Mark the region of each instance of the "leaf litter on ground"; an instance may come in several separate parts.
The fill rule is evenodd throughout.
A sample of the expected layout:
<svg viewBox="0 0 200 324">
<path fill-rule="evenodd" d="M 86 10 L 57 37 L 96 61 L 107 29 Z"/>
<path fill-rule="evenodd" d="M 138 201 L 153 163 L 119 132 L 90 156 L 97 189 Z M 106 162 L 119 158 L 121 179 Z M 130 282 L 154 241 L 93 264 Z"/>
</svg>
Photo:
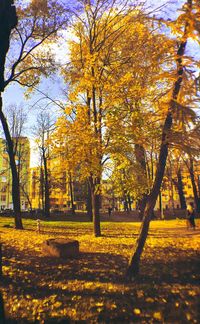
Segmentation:
<svg viewBox="0 0 200 324">
<path fill-rule="evenodd" d="M 200 319 L 198 311 L 200 290 L 199 285 L 199 262 L 200 230 L 193 231 L 185 229 L 185 222 L 181 220 L 161 221 L 152 221 L 141 263 L 141 273 L 135 282 L 130 283 L 125 280 L 124 276 L 132 249 L 136 242 L 140 223 L 120 223 L 106 222 L 102 223 L 102 230 L 103 236 L 98 238 L 93 237 L 92 232 L 93 227 L 91 223 L 71 222 L 41 222 L 42 230 L 40 234 L 36 232 L 35 220 L 24 220 L 25 231 L 18 231 L 12 228 L 4 228 L 3 223 L 12 221 L 2 217 L 0 221 L 1 241 L 3 245 L 3 277 L 0 284 L 5 304 L 7 318 L 21 323 L 37 321 L 41 323 L 52 320 L 58 322 L 62 320 L 75 321 L 84 321 L 88 323 L 152 323 L 156 322 L 177 323 L 198 323 Z M 42 253 L 41 248 L 42 242 L 51 237 L 62 237 L 79 240 L 80 246 L 80 254 L 79 258 L 61 259 L 47 256 Z"/>
</svg>

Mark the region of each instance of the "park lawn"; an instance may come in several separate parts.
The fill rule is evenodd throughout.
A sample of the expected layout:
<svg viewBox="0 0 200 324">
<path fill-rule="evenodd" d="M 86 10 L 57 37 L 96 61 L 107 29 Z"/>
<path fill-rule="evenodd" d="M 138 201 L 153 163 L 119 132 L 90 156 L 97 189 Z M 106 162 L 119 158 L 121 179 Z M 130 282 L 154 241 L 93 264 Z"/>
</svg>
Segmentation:
<svg viewBox="0 0 200 324">
<path fill-rule="evenodd" d="M 36 231 L 36 221 L 27 219 L 23 221 L 25 230 L 15 230 L 4 225 L 14 226 L 11 218 L 0 217 L 0 232 L 3 245 L 3 277 L 0 283 L 0 287 L 3 295 L 8 323 L 15 319 L 19 323 L 58 323 L 63 320 L 70 323 L 79 322 L 84 323 L 156 323 L 160 322 L 171 323 L 199 323 L 200 319 L 198 311 L 200 290 L 199 283 L 199 266 L 200 228 L 195 231 L 185 229 L 185 220 L 152 221 L 149 234 L 141 264 L 141 273 L 135 282 L 127 283 L 124 276 L 131 250 L 137 239 L 140 223 L 102 222 L 102 237 L 96 239 L 92 233 L 92 223 L 41 221 L 42 231 L 39 235 Z M 46 238 L 62 237 L 80 240 L 80 257 L 65 260 L 42 255 L 41 244 Z"/>
</svg>

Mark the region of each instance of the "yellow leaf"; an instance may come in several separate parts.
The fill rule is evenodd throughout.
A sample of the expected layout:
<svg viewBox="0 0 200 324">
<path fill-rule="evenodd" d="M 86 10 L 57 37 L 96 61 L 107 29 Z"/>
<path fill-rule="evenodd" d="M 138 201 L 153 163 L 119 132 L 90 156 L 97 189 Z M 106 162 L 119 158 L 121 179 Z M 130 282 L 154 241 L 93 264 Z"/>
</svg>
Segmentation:
<svg viewBox="0 0 200 324">
<path fill-rule="evenodd" d="M 154 301 L 154 299 L 150 297 L 147 297 L 146 300 L 146 302 L 153 303 Z"/>
<path fill-rule="evenodd" d="M 192 318 L 191 314 L 190 313 L 186 313 L 186 317 L 189 322 Z"/>
<path fill-rule="evenodd" d="M 137 308 L 136 307 L 133 311 L 135 315 L 140 315 L 141 314 L 141 310 Z"/>
<path fill-rule="evenodd" d="M 158 320 L 162 320 L 162 316 L 161 312 L 154 312 L 153 317 L 154 319 Z"/>
<path fill-rule="evenodd" d="M 59 308 L 62 304 L 61 302 L 57 301 L 54 305 L 55 308 Z"/>
</svg>

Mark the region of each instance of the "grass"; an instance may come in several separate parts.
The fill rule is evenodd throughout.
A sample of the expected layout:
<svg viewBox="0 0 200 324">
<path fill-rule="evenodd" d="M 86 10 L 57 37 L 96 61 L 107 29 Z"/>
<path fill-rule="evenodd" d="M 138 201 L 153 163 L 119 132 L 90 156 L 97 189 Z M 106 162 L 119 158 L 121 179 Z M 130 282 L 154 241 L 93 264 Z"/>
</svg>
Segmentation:
<svg viewBox="0 0 200 324">
<path fill-rule="evenodd" d="M 129 258 L 139 232 L 140 223 L 106 222 L 102 223 L 102 237 L 98 238 L 93 237 L 92 230 L 92 224 L 87 222 L 41 221 L 42 233 L 36 233 L 36 221 L 27 219 L 23 221 L 25 230 L 18 231 L 3 225 L 13 226 L 12 218 L 0 217 L 0 232 L 3 245 L 3 277 L 0 284 L 5 304 L 7 322 L 26 323 L 147 323 L 199 323 L 200 319 L 198 311 L 200 290 L 199 285 L 199 259 L 200 231 L 198 227 L 195 231 L 185 229 L 185 220 L 152 221 L 149 235 L 142 258 L 140 275 L 135 282 L 131 283 L 126 282 L 124 276 Z M 65 260 L 46 256 L 42 254 L 41 245 L 44 240 L 55 237 L 64 237 L 72 239 L 78 239 L 80 243 L 80 257 Z"/>
</svg>

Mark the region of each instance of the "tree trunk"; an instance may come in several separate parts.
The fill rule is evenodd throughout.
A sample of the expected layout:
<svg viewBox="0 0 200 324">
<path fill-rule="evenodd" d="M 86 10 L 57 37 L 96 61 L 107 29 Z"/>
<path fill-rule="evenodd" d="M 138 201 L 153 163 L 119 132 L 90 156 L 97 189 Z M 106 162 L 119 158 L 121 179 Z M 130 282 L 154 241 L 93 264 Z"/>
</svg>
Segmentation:
<svg viewBox="0 0 200 324">
<path fill-rule="evenodd" d="M 130 194 L 129 193 L 127 197 L 128 203 L 128 207 L 130 211 L 132 211 L 131 200 Z"/>
<path fill-rule="evenodd" d="M 73 192 L 73 188 L 72 179 L 71 172 L 69 172 L 69 183 L 70 193 L 71 207 L 72 215 L 75 215 L 75 208 L 74 201 Z"/>
<path fill-rule="evenodd" d="M 44 213 L 45 217 L 49 218 L 50 216 L 50 201 L 49 184 L 49 175 L 47 163 L 47 159 L 44 152 L 43 151 L 43 156 L 44 172 L 44 195 L 45 199 L 44 204 Z"/>
<path fill-rule="evenodd" d="M 177 186 L 179 197 L 181 209 L 186 210 L 187 206 L 186 208 L 186 201 L 183 189 L 183 185 L 182 178 L 181 170 L 179 167 L 177 175 L 178 182 L 177 180 Z"/>
<path fill-rule="evenodd" d="M 44 174 L 42 165 L 42 161 L 41 159 L 40 174 L 40 185 L 39 200 L 39 210 L 41 207 L 44 215 L 44 208 L 45 210 L 44 205 Z"/>
<path fill-rule="evenodd" d="M 88 186 L 87 199 L 87 214 L 89 218 L 89 220 L 92 222 L 93 221 L 92 208 L 91 192 L 90 184 L 88 180 L 88 184 L 87 188 Z"/>
<path fill-rule="evenodd" d="M 143 182 L 144 181 L 147 185 L 147 168 L 145 155 L 145 151 L 143 146 L 139 144 L 135 144 L 135 153 L 136 161 L 139 167 L 142 171 Z M 147 195 L 146 192 L 138 202 L 139 216 L 140 220 L 142 220 L 143 215 L 147 200 Z M 140 178 L 138 178 L 138 181 L 140 181 Z"/>
<path fill-rule="evenodd" d="M 13 1 L 1 1 L 0 12 L 0 45 L 1 43 L 0 50 L 0 92 L 4 91 L 5 82 L 4 81 L 4 74 L 6 55 L 9 48 L 9 40 L 11 31 L 17 24 L 17 18 L 15 6 L 13 5 Z"/>
<path fill-rule="evenodd" d="M 162 196 L 162 192 L 160 189 L 159 196 L 159 203 L 160 217 L 162 219 L 164 219 L 163 206 Z"/>
<path fill-rule="evenodd" d="M 27 200 L 30 208 L 31 213 L 32 211 L 32 202 L 29 195 L 26 191 L 23 185 L 21 185 L 21 190 L 22 188 L 23 193 Z"/>
<path fill-rule="evenodd" d="M 156 203 L 157 198 L 159 194 L 165 169 L 168 152 L 168 147 L 169 143 L 166 139 L 168 133 L 171 128 L 172 124 L 172 116 L 171 111 L 169 111 L 163 127 L 162 137 L 162 141 L 160 151 L 159 158 L 157 166 L 156 175 L 153 187 L 150 194 L 147 197 L 146 206 L 144 212 L 143 220 L 140 231 L 139 236 L 137 240 L 136 246 L 130 259 L 126 275 L 129 280 L 133 279 L 139 272 L 139 265 L 141 256 L 146 240 L 148 234 L 149 226 L 154 207 Z M 172 101 L 171 104 L 172 106 Z"/>
<path fill-rule="evenodd" d="M 15 158 L 13 147 L 13 142 L 11 137 L 10 134 L 7 122 L 2 110 L 2 105 L 3 105 L 2 101 L 2 97 L 0 95 L 0 118 L 4 132 L 6 139 L 8 153 L 9 157 L 9 161 L 11 170 L 12 178 L 12 195 L 14 214 L 15 224 L 15 228 L 18 229 L 23 229 L 22 221 L 21 216 L 20 195 L 20 189 Z"/>
<path fill-rule="evenodd" d="M 100 196 L 97 192 L 96 194 L 96 185 L 99 184 L 99 180 L 94 181 L 98 183 L 94 183 L 94 182 L 91 176 L 90 178 L 91 198 L 92 206 L 93 223 L 94 235 L 97 237 L 101 236 L 100 219 Z"/>
<path fill-rule="evenodd" d="M 17 174 L 17 170 L 16 166 L 12 140 L 10 134 L 7 122 L 2 110 L 3 105 L 2 101 L 1 92 L 3 92 L 5 87 L 4 76 L 5 63 L 7 52 L 9 48 L 9 40 L 11 31 L 17 24 L 17 17 L 16 13 L 15 6 L 13 6 L 11 1 L 4 1 L 4 3 L 1 3 L 0 12 L 0 45 L 1 43 L 0 50 L 0 117 L 6 139 L 11 170 L 12 176 L 12 193 L 13 205 L 15 221 L 15 229 L 23 229 L 21 217 L 20 201 L 20 197 L 19 180 Z"/>
<path fill-rule="evenodd" d="M 140 261 L 144 246 L 148 235 L 149 225 L 151 219 L 151 215 L 155 206 L 157 198 L 159 194 L 163 178 L 168 154 L 169 138 L 170 131 L 172 127 L 173 117 L 173 112 L 176 106 L 176 101 L 181 88 L 182 81 L 183 75 L 183 71 L 182 59 L 184 54 L 187 41 L 188 32 L 189 26 L 187 21 L 186 24 L 184 34 L 179 46 L 177 53 L 177 57 L 176 61 L 177 67 L 177 79 L 175 82 L 173 87 L 172 98 L 170 102 L 167 114 L 162 130 L 162 135 L 160 148 L 159 155 L 154 183 L 151 191 L 147 198 L 146 206 L 144 212 L 143 220 L 140 231 L 137 241 L 136 245 L 130 258 L 128 268 L 126 274 L 127 279 L 132 280 L 139 273 L 139 269 Z M 188 10 L 191 11 L 191 2 L 192 1 L 188 0 Z"/>
<path fill-rule="evenodd" d="M 126 194 L 124 194 L 124 210 L 125 212 L 129 212 L 129 210 L 127 198 Z"/>
<path fill-rule="evenodd" d="M 194 163 L 192 157 L 190 157 L 190 164 L 189 171 L 192 185 L 194 197 L 194 199 L 196 207 L 196 210 L 199 214 L 200 210 L 200 199 L 198 195 L 197 185 L 196 185 L 194 173 Z"/>
<path fill-rule="evenodd" d="M 145 208 L 147 200 L 147 194 L 144 194 L 142 198 L 139 200 L 138 201 L 139 218 L 141 220 L 142 220 L 144 213 Z"/>
</svg>

